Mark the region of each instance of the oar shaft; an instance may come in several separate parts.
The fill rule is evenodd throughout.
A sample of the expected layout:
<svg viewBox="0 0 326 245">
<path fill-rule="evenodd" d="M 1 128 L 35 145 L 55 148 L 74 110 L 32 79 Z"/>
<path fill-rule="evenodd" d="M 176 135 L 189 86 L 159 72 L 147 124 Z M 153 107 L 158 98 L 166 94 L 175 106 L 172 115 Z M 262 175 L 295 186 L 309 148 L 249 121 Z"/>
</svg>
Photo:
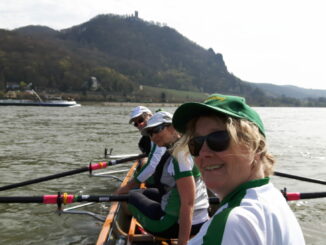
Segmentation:
<svg viewBox="0 0 326 245">
<path fill-rule="evenodd" d="M 87 167 L 85 167 L 69 171 L 56 174 L 35 179 L 22 182 L 8 185 L 0 187 L 0 191 L 8 190 L 14 188 L 28 185 L 42 182 L 67 176 L 89 171 L 105 168 L 108 166 L 131 161 L 143 158 L 147 156 L 146 154 L 141 154 L 139 155 L 130 157 L 112 161 L 108 162 L 102 162 L 91 164 Z"/>
<path fill-rule="evenodd" d="M 43 197 L 41 196 L 32 196 L 28 197 L 20 196 L 13 196 L 11 197 L 0 197 L 0 203 L 43 203 Z"/>
<path fill-rule="evenodd" d="M 77 174 L 83 172 L 85 172 L 89 170 L 89 167 L 85 167 L 81 168 L 65 172 L 48 176 L 37 178 L 35 179 L 22 182 L 8 185 L 0 187 L 0 191 L 12 189 L 18 187 L 24 186 L 37 183 L 46 181 L 50 180 L 67 176 Z"/>
<path fill-rule="evenodd" d="M 295 179 L 303 181 L 307 181 L 308 182 L 321 184 L 326 185 L 326 181 L 315 179 L 308 178 L 300 176 L 293 175 L 285 173 L 275 171 L 274 174 L 276 176 L 284 177 L 288 178 Z"/>
</svg>

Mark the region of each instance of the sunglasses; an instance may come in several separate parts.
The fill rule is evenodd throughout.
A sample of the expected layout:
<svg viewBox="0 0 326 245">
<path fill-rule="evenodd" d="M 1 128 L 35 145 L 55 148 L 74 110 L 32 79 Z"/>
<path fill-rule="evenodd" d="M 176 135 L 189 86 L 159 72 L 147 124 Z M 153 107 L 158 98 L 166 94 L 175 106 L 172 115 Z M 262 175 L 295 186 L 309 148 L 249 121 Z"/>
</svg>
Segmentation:
<svg viewBox="0 0 326 245">
<path fill-rule="evenodd" d="M 167 124 L 161 124 L 157 126 L 149 129 L 147 131 L 148 135 L 152 137 L 153 134 L 157 134 L 161 132 L 164 128 L 168 126 Z"/>
<path fill-rule="evenodd" d="M 146 120 L 142 117 L 138 118 L 140 119 L 134 121 L 133 124 L 134 127 L 138 127 L 139 125 L 140 124 L 144 122 Z"/>
<path fill-rule="evenodd" d="M 209 134 L 205 136 L 200 136 L 191 138 L 188 143 L 189 150 L 191 155 L 195 157 L 199 156 L 199 153 L 205 141 L 206 141 L 208 147 L 212 150 L 216 152 L 220 152 L 226 150 L 229 146 L 230 142 L 230 138 L 228 132 L 226 131 L 217 131 Z"/>
</svg>

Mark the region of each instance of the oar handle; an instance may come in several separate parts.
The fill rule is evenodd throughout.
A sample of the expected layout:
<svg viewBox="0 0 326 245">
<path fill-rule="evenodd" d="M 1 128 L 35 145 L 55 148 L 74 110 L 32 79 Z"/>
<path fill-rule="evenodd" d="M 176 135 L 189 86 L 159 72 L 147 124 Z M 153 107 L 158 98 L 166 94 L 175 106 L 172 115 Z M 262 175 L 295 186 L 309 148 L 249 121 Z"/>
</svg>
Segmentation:
<svg viewBox="0 0 326 245">
<path fill-rule="evenodd" d="M 109 166 L 118 164 L 127 162 L 137 160 L 148 156 L 147 155 L 146 153 L 142 153 L 144 154 L 140 154 L 138 155 L 125 158 L 116 160 L 112 160 L 108 162 L 108 164 Z"/>
<path fill-rule="evenodd" d="M 219 204 L 220 202 L 219 198 L 217 197 L 209 197 L 209 203 L 212 204 Z"/>
</svg>

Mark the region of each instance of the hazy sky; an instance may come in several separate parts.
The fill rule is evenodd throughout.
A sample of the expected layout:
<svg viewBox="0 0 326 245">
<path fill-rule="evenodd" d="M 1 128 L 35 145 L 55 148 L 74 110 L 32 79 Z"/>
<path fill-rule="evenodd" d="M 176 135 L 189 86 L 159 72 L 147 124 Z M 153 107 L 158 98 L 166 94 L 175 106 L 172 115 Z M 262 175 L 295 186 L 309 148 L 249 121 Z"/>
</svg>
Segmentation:
<svg viewBox="0 0 326 245">
<path fill-rule="evenodd" d="M 58 30 L 66 28 L 83 23 L 99 14 L 108 14 L 131 15 L 137 10 L 141 19 L 163 23 L 175 29 L 180 33 L 204 48 L 213 48 L 215 52 L 222 54 L 229 71 L 241 79 L 249 82 L 270 83 L 282 85 L 288 84 L 308 88 L 326 89 L 326 13 L 326 0 L 190 0 L 7 0 L 0 0 L 0 28 L 9 30 L 26 25 L 45 25 Z"/>
</svg>

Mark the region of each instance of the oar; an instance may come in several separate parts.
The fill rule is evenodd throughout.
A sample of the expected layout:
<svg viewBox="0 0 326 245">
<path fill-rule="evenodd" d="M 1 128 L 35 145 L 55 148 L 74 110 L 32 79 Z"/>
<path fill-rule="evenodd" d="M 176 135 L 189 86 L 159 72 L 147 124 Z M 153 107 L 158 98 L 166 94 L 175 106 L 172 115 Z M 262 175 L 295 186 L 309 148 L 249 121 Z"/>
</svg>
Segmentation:
<svg viewBox="0 0 326 245">
<path fill-rule="evenodd" d="M 18 183 L 8 185 L 0 187 L 0 191 L 11 189 L 32 184 L 50 180 L 63 177 L 80 173 L 88 171 L 91 173 L 94 170 L 101 169 L 105 168 L 109 166 L 118 164 L 143 158 L 147 156 L 146 154 L 141 154 L 139 155 L 125 158 L 106 162 L 102 162 L 91 164 L 89 164 L 89 166 L 69 171 L 56 174 L 48 176 L 38 178 Z"/>
<path fill-rule="evenodd" d="M 283 194 L 287 201 L 292 201 L 305 199 L 309 199 L 322 198 L 326 197 L 326 192 L 311 192 L 301 193 L 297 192 L 291 193 L 287 193 L 285 189 L 285 191 L 281 190 L 282 194 Z M 210 204 L 219 204 L 220 202 L 218 198 L 219 197 L 209 197 L 209 200 Z"/>
<path fill-rule="evenodd" d="M 0 203 L 32 203 L 55 204 L 65 204 L 77 202 L 111 202 L 115 201 L 122 202 L 128 202 L 129 196 L 128 194 L 110 195 L 74 195 L 65 193 L 61 194 L 60 193 L 57 195 L 29 196 L 6 196 L 0 197 Z M 322 198 L 326 197 L 326 192 L 308 192 L 304 193 L 286 193 L 286 197 L 288 201 L 307 199 Z M 216 197 L 210 197 L 208 201 L 212 204 L 218 204 L 220 200 Z"/>
<path fill-rule="evenodd" d="M 77 202 L 108 202 L 117 201 L 121 202 L 124 201 L 128 201 L 128 194 L 112 195 L 99 196 L 93 195 L 75 195 L 64 193 L 62 194 L 54 195 L 32 196 L 8 196 L 0 197 L 0 203 L 32 203 L 55 204 L 65 204 Z"/>
<path fill-rule="evenodd" d="M 276 176 L 284 177 L 288 178 L 295 179 L 303 181 L 307 181 L 308 182 L 321 184 L 326 185 L 326 181 L 315 179 L 308 178 L 294 175 L 284 173 L 275 171 L 274 174 Z"/>
<path fill-rule="evenodd" d="M 288 201 L 292 201 L 297 200 L 306 199 L 321 198 L 326 197 L 326 192 L 313 192 L 309 193 L 286 193 L 286 197 Z"/>
</svg>

